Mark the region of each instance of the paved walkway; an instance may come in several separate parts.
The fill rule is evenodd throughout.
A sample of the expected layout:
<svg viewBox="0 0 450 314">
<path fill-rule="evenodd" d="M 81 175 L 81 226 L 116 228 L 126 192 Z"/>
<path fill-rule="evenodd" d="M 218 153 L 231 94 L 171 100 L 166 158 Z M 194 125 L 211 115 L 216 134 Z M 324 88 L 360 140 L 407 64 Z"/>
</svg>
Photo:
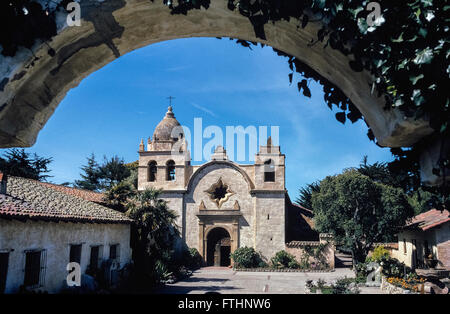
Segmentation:
<svg viewBox="0 0 450 314">
<path fill-rule="evenodd" d="M 340 268 L 332 272 L 320 273 L 280 272 L 238 272 L 231 269 L 218 267 L 207 267 L 195 271 L 191 277 L 173 284 L 166 285 L 157 291 L 158 293 L 177 294 L 200 294 L 209 293 L 232 294 L 262 294 L 266 293 L 273 294 L 300 294 L 305 293 L 305 287 L 306 281 L 310 279 L 315 280 L 321 279 L 329 281 L 345 277 L 354 277 L 353 271 L 349 269 Z M 362 288 L 360 293 L 380 293 L 379 288 Z"/>
</svg>

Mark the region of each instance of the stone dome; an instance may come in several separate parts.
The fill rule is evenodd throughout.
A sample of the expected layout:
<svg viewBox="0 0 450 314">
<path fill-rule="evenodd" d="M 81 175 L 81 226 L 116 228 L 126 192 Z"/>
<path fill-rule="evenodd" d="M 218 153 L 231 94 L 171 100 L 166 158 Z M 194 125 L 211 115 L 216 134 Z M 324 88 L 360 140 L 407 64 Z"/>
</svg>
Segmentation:
<svg viewBox="0 0 450 314">
<path fill-rule="evenodd" d="M 176 140 L 184 137 L 183 130 L 180 128 L 180 132 L 176 133 L 180 136 L 174 136 L 172 133 L 173 129 L 176 127 L 181 127 L 180 123 L 175 119 L 174 114 L 172 110 L 172 106 L 169 106 L 166 114 L 164 118 L 159 123 L 156 127 L 153 134 L 153 140 L 163 141 L 170 140 Z"/>
</svg>

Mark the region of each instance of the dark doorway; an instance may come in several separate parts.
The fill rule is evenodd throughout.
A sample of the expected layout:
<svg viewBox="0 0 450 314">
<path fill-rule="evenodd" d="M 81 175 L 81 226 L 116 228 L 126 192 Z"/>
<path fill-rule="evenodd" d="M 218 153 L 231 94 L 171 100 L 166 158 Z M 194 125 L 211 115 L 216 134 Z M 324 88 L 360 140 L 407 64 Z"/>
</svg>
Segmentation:
<svg viewBox="0 0 450 314">
<path fill-rule="evenodd" d="M 7 273 L 8 271 L 8 267 L 9 253 L 7 252 L 4 252 L 0 253 L 0 294 L 4 292 L 6 284 Z"/>
<path fill-rule="evenodd" d="M 229 266 L 230 264 L 230 259 L 231 247 L 229 246 L 221 246 L 221 253 L 220 258 L 221 256 L 220 262 L 220 266 Z"/>
<path fill-rule="evenodd" d="M 230 259 L 231 247 L 230 236 L 228 232 L 223 228 L 218 227 L 212 230 L 208 233 L 207 240 L 207 266 L 230 266 Z"/>
</svg>

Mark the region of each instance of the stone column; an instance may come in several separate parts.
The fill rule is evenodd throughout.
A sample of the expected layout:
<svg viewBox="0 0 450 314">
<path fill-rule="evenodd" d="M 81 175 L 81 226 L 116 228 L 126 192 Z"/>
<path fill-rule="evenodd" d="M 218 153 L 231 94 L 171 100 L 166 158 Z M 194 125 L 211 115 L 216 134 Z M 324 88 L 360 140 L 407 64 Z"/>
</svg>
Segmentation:
<svg viewBox="0 0 450 314">
<path fill-rule="evenodd" d="M 206 246 L 204 234 L 205 228 L 204 222 L 199 221 L 199 252 L 202 257 L 203 257 L 205 264 L 206 262 L 206 255 L 205 250 Z"/>
</svg>

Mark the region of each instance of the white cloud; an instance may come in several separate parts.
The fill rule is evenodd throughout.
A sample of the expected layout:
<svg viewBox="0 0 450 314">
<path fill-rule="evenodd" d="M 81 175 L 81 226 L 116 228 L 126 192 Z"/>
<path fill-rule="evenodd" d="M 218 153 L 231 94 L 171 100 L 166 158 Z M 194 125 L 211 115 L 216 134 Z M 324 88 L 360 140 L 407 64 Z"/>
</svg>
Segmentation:
<svg viewBox="0 0 450 314">
<path fill-rule="evenodd" d="M 212 111 L 207 108 L 196 103 L 191 103 L 192 105 L 193 106 L 198 109 L 214 117 L 217 117 L 217 115 Z"/>
</svg>

